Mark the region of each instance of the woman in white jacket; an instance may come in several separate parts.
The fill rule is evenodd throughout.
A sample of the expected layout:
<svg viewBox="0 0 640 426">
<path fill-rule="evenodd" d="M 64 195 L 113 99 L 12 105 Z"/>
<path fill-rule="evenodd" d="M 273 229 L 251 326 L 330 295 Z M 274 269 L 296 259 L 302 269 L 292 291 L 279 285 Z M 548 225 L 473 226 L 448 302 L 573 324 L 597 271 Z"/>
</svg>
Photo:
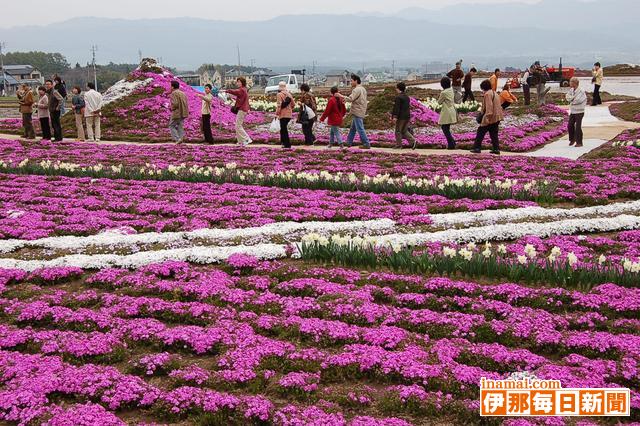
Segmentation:
<svg viewBox="0 0 640 426">
<path fill-rule="evenodd" d="M 583 147 L 583 138 L 582 123 L 587 103 L 587 96 L 583 89 L 579 87 L 579 79 L 575 77 L 570 80 L 570 87 L 569 91 L 566 95 L 566 99 L 569 103 L 570 109 L 570 114 L 568 127 L 570 146 Z"/>
</svg>

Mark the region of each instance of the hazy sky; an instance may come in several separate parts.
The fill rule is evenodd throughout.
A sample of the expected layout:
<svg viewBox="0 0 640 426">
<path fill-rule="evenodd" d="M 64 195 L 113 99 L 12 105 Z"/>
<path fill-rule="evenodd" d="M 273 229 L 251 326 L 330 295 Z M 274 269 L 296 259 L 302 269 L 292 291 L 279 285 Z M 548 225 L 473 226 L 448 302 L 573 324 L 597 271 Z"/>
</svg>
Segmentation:
<svg viewBox="0 0 640 426">
<path fill-rule="evenodd" d="M 5 19 L 0 20 L 0 27 L 8 27 L 35 24 L 46 24 L 80 16 L 91 16 L 134 19 L 143 18 L 181 17 L 185 16 L 229 20 L 261 20 L 287 14 L 320 13 L 342 14 L 356 12 L 379 12 L 391 14 L 404 8 L 415 6 L 433 8 L 460 3 L 534 3 L 538 0 L 392 0 L 325 0 L 317 1 L 293 0 L 246 0 L 237 2 L 225 0 L 92 0 L 31 0 L 27 2 L 2 0 L 2 15 Z"/>
</svg>

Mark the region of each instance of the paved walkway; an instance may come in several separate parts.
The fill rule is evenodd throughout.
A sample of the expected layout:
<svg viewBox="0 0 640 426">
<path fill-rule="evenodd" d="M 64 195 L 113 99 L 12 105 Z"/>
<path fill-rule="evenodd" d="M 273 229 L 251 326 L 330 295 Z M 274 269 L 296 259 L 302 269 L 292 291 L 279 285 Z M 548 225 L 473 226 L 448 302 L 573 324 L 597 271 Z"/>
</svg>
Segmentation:
<svg viewBox="0 0 640 426">
<path fill-rule="evenodd" d="M 532 152 L 524 153 L 525 156 L 542 157 L 559 157 L 573 159 L 577 159 L 583 155 L 599 147 L 608 141 L 614 138 L 627 129 L 636 128 L 640 128 L 640 123 L 627 122 L 620 120 L 612 115 L 607 105 L 603 105 L 594 107 L 588 106 L 585 112 L 585 116 L 583 120 L 584 146 L 579 148 L 574 146 L 569 146 L 569 141 L 568 136 L 564 136 L 562 139 L 546 145 L 540 149 Z"/>
<path fill-rule="evenodd" d="M 627 129 L 640 128 L 640 123 L 622 121 L 611 115 L 607 104 L 596 107 L 587 107 L 583 124 L 585 142 L 583 148 L 569 147 L 568 137 L 546 145 L 538 150 L 526 153 L 501 152 L 503 156 L 514 156 L 521 155 L 539 157 L 556 157 L 576 159 L 612 139 Z M 473 155 L 467 150 L 423 149 L 411 150 L 407 149 L 381 148 L 376 147 L 371 150 L 375 152 L 400 153 L 414 153 L 422 155 Z M 97 144 L 110 145 L 154 145 L 157 143 L 122 141 L 101 141 Z M 297 149 L 315 151 L 331 151 L 324 146 L 302 146 L 293 147 Z M 279 145 L 255 143 L 248 146 L 255 147 L 281 149 Z M 0 138 L 15 140 L 21 139 L 19 135 L 0 134 Z M 356 145 L 352 150 L 361 151 Z M 232 144 L 219 144 L 223 146 L 232 146 Z M 72 143 L 73 139 L 65 139 L 64 140 Z M 186 144 L 195 146 L 201 144 Z M 339 148 L 332 148 L 333 151 Z"/>
</svg>

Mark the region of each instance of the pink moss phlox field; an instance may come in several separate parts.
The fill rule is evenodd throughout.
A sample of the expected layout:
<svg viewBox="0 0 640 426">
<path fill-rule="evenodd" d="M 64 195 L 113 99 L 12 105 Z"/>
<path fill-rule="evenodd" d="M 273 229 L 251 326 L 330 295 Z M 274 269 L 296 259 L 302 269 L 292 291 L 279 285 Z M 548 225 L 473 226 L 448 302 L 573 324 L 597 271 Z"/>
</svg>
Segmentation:
<svg viewBox="0 0 640 426">
<path fill-rule="evenodd" d="M 536 204 L 528 201 L 486 199 L 482 200 L 459 199 L 451 200 L 439 195 L 428 196 L 397 194 L 378 194 L 363 192 L 340 192 L 323 190 L 290 189 L 226 184 L 192 183 L 176 181 L 146 181 L 11 175 L 0 175 L 0 196 L 4 201 L 0 215 L 0 238 L 36 239 L 56 235 L 93 235 L 102 231 L 127 228 L 127 233 L 138 231 L 183 231 L 207 228 L 225 227 L 236 228 L 258 226 L 281 221 L 333 221 L 338 222 L 387 218 L 396 220 L 403 224 L 430 224 L 429 213 L 436 211 L 473 211 L 498 208 L 524 207 Z"/>
<path fill-rule="evenodd" d="M 336 424 L 411 424 L 412 406 L 434 407 L 457 416 L 475 416 L 479 377 L 502 378 L 514 371 L 528 371 L 541 378 L 560 379 L 565 387 L 631 387 L 633 409 L 640 409 L 640 398 L 634 385 L 640 378 L 640 321 L 640 290 L 604 284 L 587 293 L 557 288 L 532 288 L 510 283 L 489 286 L 468 281 L 322 267 L 304 268 L 281 262 L 258 262 L 249 258 L 235 258 L 224 267 L 197 267 L 175 260 L 134 270 L 108 269 L 81 275 L 82 286 L 70 291 L 61 276 L 77 281 L 79 276 L 57 269 L 37 271 L 40 281 L 35 285 L 30 275 L 11 270 L 0 270 L 3 285 L 0 309 L 13 325 L 0 326 L 0 418 L 17 424 L 50 419 L 53 425 L 76 413 L 86 413 L 87 419 L 104 418 L 104 424 L 118 424 L 123 410 L 147 407 L 155 413 L 186 419 L 206 413 L 241 419 L 258 419 L 279 424 L 297 424 L 312 415 Z M 51 394 L 69 395 L 77 404 L 63 407 L 48 400 Z M 368 410 L 384 406 L 389 399 L 398 401 L 385 418 Z M 633 232 L 620 233 L 619 241 L 636 240 Z M 122 367 L 131 352 L 142 353 Z M 357 416 L 346 408 L 360 406 Z M 15 291 L 28 291 L 26 299 Z M 335 383 L 348 383 L 348 391 Z M 7 298 L 7 291 L 20 297 Z M 13 397 L 20 388 L 20 400 Z"/>
<path fill-rule="evenodd" d="M 369 152 L 318 152 L 296 151 L 295 155 L 268 148 L 243 149 L 234 147 L 157 145 L 151 146 L 115 145 L 101 145 L 67 142 L 60 144 L 46 144 L 0 140 L 0 160 L 16 167 L 26 159 L 37 164 L 43 161 L 59 161 L 72 163 L 87 167 L 97 165 L 109 166 L 121 164 L 133 170 L 148 164 L 163 168 L 173 165 L 224 167 L 232 162 L 237 169 L 249 169 L 257 173 L 266 173 L 291 170 L 299 172 L 318 173 L 323 171 L 333 174 L 339 173 L 371 176 L 388 174 L 393 177 L 404 176 L 415 179 L 419 178 L 432 179 L 437 176 L 447 176 L 452 179 L 472 178 L 477 179 L 514 179 L 520 182 L 549 181 L 556 185 L 555 196 L 561 199 L 589 204 L 606 202 L 611 199 L 640 198 L 640 189 L 636 183 L 640 178 L 640 149 L 633 147 L 624 147 L 616 157 L 578 160 L 524 157 L 519 156 L 498 158 L 485 156 L 479 158 L 468 156 L 425 156 L 409 153 L 397 154 Z M 619 140 L 630 136 L 624 132 Z"/>
</svg>

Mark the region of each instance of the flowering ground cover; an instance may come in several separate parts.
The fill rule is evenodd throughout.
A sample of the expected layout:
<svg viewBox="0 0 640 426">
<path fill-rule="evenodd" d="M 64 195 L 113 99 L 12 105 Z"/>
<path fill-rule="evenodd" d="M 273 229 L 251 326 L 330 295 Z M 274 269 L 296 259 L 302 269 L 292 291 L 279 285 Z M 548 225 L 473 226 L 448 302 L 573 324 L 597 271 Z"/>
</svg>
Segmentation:
<svg viewBox="0 0 640 426">
<path fill-rule="evenodd" d="M 640 150 L 633 146 L 616 148 L 615 143 L 633 141 L 639 137 L 637 131 L 628 131 L 585 158 L 577 160 L 513 156 L 509 157 L 429 156 L 408 153 L 396 154 L 370 152 L 300 151 L 293 154 L 268 148 L 243 149 L 239 147 L 154 145 L 100 145 L 74 142 L 52 143 L 0 140 L 0 171 L 15 173 L 61 174 L 71 176 L 116 177 L 131 179 L 179 179 L 189 181 L 206 181 L 247 183 L 261 174 L 266 179 L 271 174 L 280 172 L 286 174 L 285 178 L 272 180 L 266 183 L 295 188 L 316 188 L 345 190 L 355 185 L 357 189 L 380 192 L 373 183 L 395 180 L 395 184 L 384 186 L 384 192 L 398 192 L 455 196 L 452 191 L 437 188 L 443 183 L 449 188 L 458 185 L 456 181 L 473 179 L 483 181 L 488 179 L 494 188 L 497 182 L 515 181 L 515 191 L 520 192 L 528 183 L 539 193 L 527 198 L 535 200 L 542 192 L 541 202 L 572 202 L 578 204 L 594 204 L 623 199 L 638 199 L 640 192 L 637 182 L 640 178 Z M 473 190 L 462 193 L 466 197 L 475 197 Z M 336 180 L 344 183 L 337 188 Z M 605 150 L 616 154 L 602 154 Z M 265 184 L 264 178 L 256 183 Z M 366 183 L 365 175 L 372 179 Z M 216 168 L 221 170 L 216 177 Z"/>
<path fill-rule="evenodd" d="M 169 103 L 170 82 L 176 78 L 171 73 L 152 64 L 144 63 L 124 80 L 113 86 L 105 95 L 107 102 L 103 109 L 102 138 L 106 140 L 131 140 L 153 142 L 171 141 L 168 125 L 170 116 Z M 502 124 L 501 137 L 503 150 L 519 152 L 529 151 L 552 141 L 565 133 L 567 116 L 566 111 L 554 106 L 546 106 L 542 108 L 515 108 L 508 111 Z M 444 148 L 448 145 L 437 124 L 439 115 L 436 111 L 440 107 L 431 98 L 422 102 L 412 97 L 412 120 L 419 148 Z M 372 98 L 367 121 L 373 146 L 391 147 L 396 143 L 390 114 L 394 96 L 394 92 L 385 92 Z M 256 100 L 256 109 L 246 117 L 247 130 L 254 141 L 278 144 L 278 136 L 268 132 L 269 124 L 274 116 L 271 105 L 262 100 Z M 230 106 L 220 98 L 215 98 L 212 107 L 212 123 L 214 139 L 219 142 L 235 142 L 235 115 L 230 112 Z M 473 111 L 477 110 L 477 104 L 460 105 L 460 124 L 452 126 L 459 147 L 468 149 L 472 146 L 477 125 Z M 185 123 L 186 141 L 202 142 L 199 113 L 201 101 L 193 88 L 180 81 L 181 88 L 187 96 L 191 113 Z M 20 119 L 0 120 L 0 132 L 19 133 L 21 124 Z M 75 138 L 75 125 L 73 116 L 68 114 L 61 118 L 65 136 L 69 138 Z M 319 143 L 328 143 L 329 127 L 318 123 L 316 130 Z M 299 144 L 304 140 L 300 125 L 292 121 L 292 143 Z M 326 104 L 324 98 L 319 106 Z M 349 125 L 348 118 L 345 125 Z"/>
<path fill-rule="evenodd" d="M 630 129 L 623 132 L 615 138 L 607 142 L 597 149 L 587 154 L 582 158 L 586 159 L 623 159 L 632 163 L 636 160 L 640 159 L 640 129 Z"/>
<path fill-rule="evenodd" d="M 0 197 L 3 201 L 0 213 L 0 235 L 4 238 L 32 239 L 55 235 L 91 235 L 101 231 L 125 228 L 135 231 L 173 231 L 217 227 L 232 227 L 257 226 L 278 221 L 345 221 L 387 218 L 406 224 L 429 224 L 429 213 L 520 207 L 536 204 L 529 201 L 483 199 L 479 200 L 462 199 L 452 200 L 440 195 L 431 196 L 314 190 L 298 190 L 230 184 L 193 183 L 174 181 L 146 181 L 34 176 L 0 175 Z"/>
<path fill-rule="evenodd" d="M 329 150 L 314 151 L 171 144 L 108 145 L 0 140 L 0 423 L 23 425 L 156 425 L 397 426 L 434 424 L 609 425 L 612 419 L 594 417 L 580 421 L 558 418 L 480 418 L 479 380 L 521 376 L 560 380 L 564 388 L 631 388 L 631 418 L 620 418 L 621 423 L 640 422 L 640 152 L 637 130 L 627 131 L 580 160 L 482 156 L 434 156 Z M 146 65 L 107 93 L 106 120 L 113 138 L 165 140 L 166 90 L 171 74 Z M 506 146 L 523 151 L 545 143 L 564 127 L 565 113 L 550 106 L 544 110 L 513 110 L 504 121 Z M 423 146 L 440 145 L 436 106 L 414 100 L 416 133 Z M 233 117 L 218 100 L 217 138 L 230 137 Z M 270 119 L 267 111 L 250 115 L 251 135 L 274 141 L 262 128 Z M 473 114 L 465 115 L 455 132 L 463 140 L 473 134 Z M 384 123 L 388 99 L 375 99 L 374 118 Z M 391 140 L 388 129 L 372 130 L 372 139 L 382 146 Z M 190 138 L 197 138 L 195 118 L 186 124 Z M 192 109 L 199 109 L 193 91 L 185 87 Z"/>
<path fill-rule="evenodd" d="M 166 262 L 131 271 L 113 268 L 87 272 L 76 268 L 41 269 L 30 273 L 3 269 L 0 302 L 4 324 L 0 326 L 0 381 L 3 387 L 0 415 L 4 421 L 24 423 L 42 421 L 58 424 L 78 413 L 86 413 L 85 425 L 98 418 L 102 424 L 196 422 L 211 424 L 243 423 L 359 425 L 424 423 L 425 419 L 449 422 L 478 421 L 478 378 L 499 378 L 524 368 L 541 378 L 561 379 L 566 387 L 631 387 L 633 408 L 639 409 L 638 382 L 640 292 L 610 284 L 598 286 L 588 293 L 554 288 L 531 288 L 515 284 L 485 285 L 473 281 L 300 265 L 287 262 L 264 262 L 239 254 L 219 267 L 196 267 L 180 262 Z M 10 397 L 19 389 L 20 399 Z"/>
<path fill-rule="evenodd" d="M 617 117 L 623 120 L 640 122 L 640 103 L 637 99 L 624 102 L 618 102 L 611 105 L 610 109 L 612 114 Z"/>
</svg>

